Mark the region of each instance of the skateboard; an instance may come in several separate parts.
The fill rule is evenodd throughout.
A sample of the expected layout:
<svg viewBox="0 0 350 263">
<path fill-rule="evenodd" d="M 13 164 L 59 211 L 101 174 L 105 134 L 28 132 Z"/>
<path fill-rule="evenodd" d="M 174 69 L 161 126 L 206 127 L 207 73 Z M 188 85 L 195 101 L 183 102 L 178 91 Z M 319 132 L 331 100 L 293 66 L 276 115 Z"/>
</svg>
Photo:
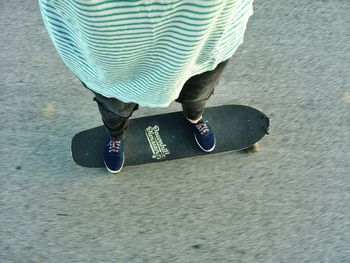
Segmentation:
<svg viewBox="0 0 350 263">
<path fill-rule="evenodd" d="M 253 152 L 259 151 L 259 141 L 268 133 L 269 127 L 269 118 L 263 113 L 258 110 L 248 106 L 240 105 L 224 105 L 222 106 L 206 108 L 204 116 L 209 122 L 213 130 L 216 137 L 216 146 L 213 152 L 209 153 L 203 152 L 196 143 L 191 125 L 181 112 L 176 112 L 139 118 L 130 119 L 129 124 L 128 131 L 125 138 L 125 166 L 137 165 L 197 156 L 212 154 L 229 151 L 235 151 L 247 149 Z M 104 167 L 103 155 L 105 130 L 104 126 L 100 126 L 80 132 L 73 137 L 71 145 L 72 157 L 76 164 L 85 167 Z"/>
</svg>

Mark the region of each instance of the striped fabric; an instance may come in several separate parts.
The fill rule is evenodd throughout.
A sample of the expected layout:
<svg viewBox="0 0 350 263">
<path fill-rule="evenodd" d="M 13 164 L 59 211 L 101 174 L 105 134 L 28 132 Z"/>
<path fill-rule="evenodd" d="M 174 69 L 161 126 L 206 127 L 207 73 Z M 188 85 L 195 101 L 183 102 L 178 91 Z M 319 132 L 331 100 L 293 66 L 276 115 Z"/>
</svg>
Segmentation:
<svg viewBox="0 0 350 263">
<path fill-rule="evenodd" d="M 45 25 L 58 53 L 70 70 L 91 89 L 107 97 L 114 97 L 125 102 L 131 102 L 150 107 L 165 107 L 178 97 L 183 85 L 190 77 L 213 69 L 221 62 L 230 58 L 242 42 L 248 19 L 253 14 L 252 5 L 253 0 L 98 0 L 39 0 L 39 4 Z"/>
</svg>

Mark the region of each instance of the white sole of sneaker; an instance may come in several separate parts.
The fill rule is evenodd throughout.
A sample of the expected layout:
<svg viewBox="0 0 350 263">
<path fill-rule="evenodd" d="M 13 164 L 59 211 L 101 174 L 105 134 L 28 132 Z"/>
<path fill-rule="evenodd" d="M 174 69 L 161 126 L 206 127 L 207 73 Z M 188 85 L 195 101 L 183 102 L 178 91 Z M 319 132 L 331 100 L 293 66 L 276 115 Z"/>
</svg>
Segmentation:
<svg viewBox="0 0 350 263">
<path fill-rule="evenodd" d="M 209 152 L 208 153 L 213 151 L 215 149 L 216 143 L 216 138 L 214 138 L 214 144 L 212 148 L 208 150 L 203 149 L 199 143 L 196 136 L 194 135 L 197 145 L 205 152 Z"/>
<path fill-rule="evenodd" d="M 125 156 L 124 156 L 122 165 L 120 169 L 115 171 L 116 170 L 112 170 L 108 168 L 105 162 L 104 163 L 105 166 L 108 171 L 109 172 L 113 174 L 115 174 L 119 173 L 122 169 L 124 165 L 125 160 Z"/>
</svg>

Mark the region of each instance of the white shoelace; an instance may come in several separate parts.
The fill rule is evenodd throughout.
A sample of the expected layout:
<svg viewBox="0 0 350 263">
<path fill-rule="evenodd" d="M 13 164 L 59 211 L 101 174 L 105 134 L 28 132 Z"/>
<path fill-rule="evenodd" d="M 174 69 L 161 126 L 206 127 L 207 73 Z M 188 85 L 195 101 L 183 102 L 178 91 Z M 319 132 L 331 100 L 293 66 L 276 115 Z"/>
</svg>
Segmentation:
<svg viewBox="0 0 350 263">
<path fill-rule="evenodd" d="M 119 152 L 120 147 L 121 143 L 121 141 L 117 140 L 111 140 L 108 145 L 109 147 L 109 153 L 112 152 Z"/>
<path fill-rule="evenodd" d="M 201 124 L 197 124 L 196 127 L 196 128 L 200 131 L 201 135 L 206 134 L 209 132 L 209 128 L 208 128 L 206 123 L 199 123 Z"/>
</svg>

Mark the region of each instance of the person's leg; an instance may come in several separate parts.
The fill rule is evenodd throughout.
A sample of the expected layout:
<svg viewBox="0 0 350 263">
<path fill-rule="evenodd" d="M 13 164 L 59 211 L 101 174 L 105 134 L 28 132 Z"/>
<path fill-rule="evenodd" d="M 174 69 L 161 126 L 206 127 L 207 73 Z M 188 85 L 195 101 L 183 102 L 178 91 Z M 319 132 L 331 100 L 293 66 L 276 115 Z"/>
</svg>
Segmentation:
<svg viewBox="0 0 350 263">
<path fill-rule="evenodd" d="M 229 60 L 227 60 L 217 65 L 217 66 L 214 70 L 205 72 L 201 74 L 193 76 L 187 81 L 183 87 L 178 99 L 176 101 L 182 103 L 183 112 L 186 118 L 193 121 L 198 120 L 203 115 L 205 106 L 207 101 L 213 93 L 226 66 Z"/>
<path fill-rule="evenodd" d="M 129 119 L 134 111 L 138 109 L 138 104 L 132 103 L 125 103 L 115 98 L 109 98 L 95 92 L 90 89 L 82 82 L 84 86 L 94 93 L 95 96 L 93 100 L 97 102 L 98 108 L 100 113 L 105 127 L 111 138 L 116 140 L 120 140 L 124 139 L 126 132 L 128 127 Z"/>
<path fill-rule="evenodd" d="M 205 106 L 207 101 L 212 94 L 219 81 L 219 79 L 228 61 L 227 60 L 217 65 L 215 69 L 192 77 L 186 82 L 181 92 L 179 97 L 176 101 L 182 103 L 183 112 L 185 116 L 191 123 L 193 130 L 195 139 L 199 147 L 206 152 L 210 152 L 214 150 L 216 143 L 216 139 L 213 131 L 208 121 L 203 116 Z"/>
<path fill-rule="evenodd" d="M 129 119 L 134 111 L 138 108 L 138 105 L 134 103 L 125 103 L 115 98 L 109 98 L 105 97 L 100 94 L 94 92 L 95 96 L 94 100 L 97 102 L 100 113 L 102 117 L 103 122 L 109 134 L 112 138 L 116 140 L 120 140 L 124 139 L 126 132 L 128 127 Z"/>
<path fill-rule="evenodd" d="M 116 173 L 120 172 L 124 164 L 125 157 L 124 152 L 124 138 L 127 130 L 129 119 L 134 111 L 138 108 L 138 105 L 134 103 L 125 103 L 117 99 L 113 98 L 108 98 L 100 94 L 95 92 L 90 89 L 95 95 L 94 99 L 97 103 L 106 131 L 105 143 L 104 152 L 104 162 L 106 167 L 108 171 L 112 173 Z M 89 89 L 86 85 L 82 82 L 85 87 Z"/>
</svg>

